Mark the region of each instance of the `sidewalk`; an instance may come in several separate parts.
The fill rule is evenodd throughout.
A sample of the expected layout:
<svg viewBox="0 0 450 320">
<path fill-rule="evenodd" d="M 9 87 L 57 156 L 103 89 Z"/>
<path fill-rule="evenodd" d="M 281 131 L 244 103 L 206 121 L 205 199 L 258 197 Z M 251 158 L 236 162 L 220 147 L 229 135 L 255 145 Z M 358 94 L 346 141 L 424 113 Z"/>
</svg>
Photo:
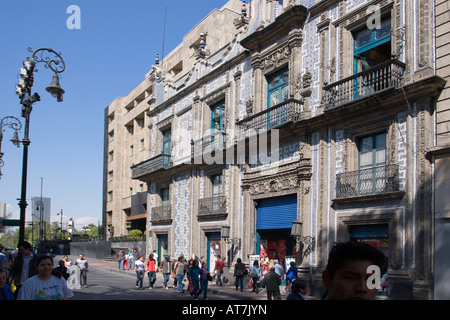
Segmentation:
<svg viewBox="0 0 450 320">
<path fill-rule="evenodd" d="M 222 286 L 216 285 L 215 281 L 212 281 L 208 287 L 208 293 L 211 294 L 223 295 L 225 299 L 236 300 L 240 299 L 244 300 L 248 299 L 255 300 L 267 300 L 267 296 L 261 288 L 258 294 L 251 292 L 252 288 L 246 288 L 244 283 L 244 292 L 236 291 L 234 283 L 234 278 L 229 283 Z M 135 280 L 136 276 L 134 270 L 118 270 L 118 262 L 114 259 L 98 259 L 86 257 L 90 268 L 101 268 L 113 272 L 128 275 Z M 157 283 L 163 283 L 163 276 L 161 272 L 157 272 Z M 281 299 L 285 300 L 287 296 L 283 286 L 281 289 Z M 57 264 L 59 260 L 63 259 L 63 255 L 56 255 L 54 259 L 55 264 Z M 73 262 L 80 257 L 79 256 L 73 255 L 69 255 L 69 260 Z M 171 278 L 169 282 L 169 288 L 172 289 L 173 279 Z"/>
</svg>

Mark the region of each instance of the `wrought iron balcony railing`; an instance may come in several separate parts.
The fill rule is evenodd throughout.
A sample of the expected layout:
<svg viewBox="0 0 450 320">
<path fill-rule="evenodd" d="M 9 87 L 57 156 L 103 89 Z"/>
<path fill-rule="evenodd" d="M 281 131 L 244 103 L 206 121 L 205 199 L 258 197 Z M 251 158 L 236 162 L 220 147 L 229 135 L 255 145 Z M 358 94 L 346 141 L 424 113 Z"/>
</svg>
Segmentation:
<svg viewBox="0 0 450 320">
<path fill-rule="evenodd" d="M 362 97 L 368 96 L 388 88 L 399 88 L 403 83 L 403 77 L 406 65 L 403 63 L 395 59 L 391 59 L 354 75 L 323 87 L 325 92 L 322 101 L 325 105 L 325 110 L 333 108 L 344 104 Z"/>
<path fill-rule="evenodd" d="M 225 215 L 227 214 L 226 201 L 226 197 L 224 196 L 213 196 L 215 197 L 199 199 L 199 210 L 198 217 L 214 216 Z"/>
<path fill-rule="evenodd" d="M 336 199 L 358 196 L 385 193 L 399 191 L 399 165 L 387 165 L 373 168 L 344 173 L 336 175 Z"/>
<path fill-rule="evenodd" d="M 148 160 L 142 162 L 138 164 L 131 167 L 132 173 L 132 179 L 135 179 L 158 170 L 161 169 L 166 169 L 172 166 L 171 156 L 166 154 L 160 154 Z"/>
<path fill-rule="evenodd" d="M 241 139 L 245 136 L 246 131 L 250 129 L 259 130 L 269 130 L 280 126 L 290 122 L 294 122 L 300 120 L 301 112 L 301 102 L 297 100 L 293 99 L 289 99 L 279 104 L 255 114 L 238 121 L 235 123 L 239 126 L 238 138 Z"/>
<path fill-rule="evenodd" d="M 171 212 L 171 205 L 162 205 L 164 206 L 154 207 L 152 209 L 151 222 L 153 223 L 162 222 L 166 222 L 171 221 L 172 217 Z"/>
</svg>

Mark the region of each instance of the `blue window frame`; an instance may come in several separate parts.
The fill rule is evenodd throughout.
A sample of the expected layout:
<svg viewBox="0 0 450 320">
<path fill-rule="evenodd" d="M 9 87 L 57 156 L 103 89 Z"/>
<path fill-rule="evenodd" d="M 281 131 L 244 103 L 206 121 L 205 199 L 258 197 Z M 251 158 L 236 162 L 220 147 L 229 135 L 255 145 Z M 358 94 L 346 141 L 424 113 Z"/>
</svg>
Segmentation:
<svg viewBox="0 0 450 320">
<path fill-rule="evenodd" d="M 166 168 L 168 167 L 170 162 L 171 148 L 171 130 L 169 129 L 162 132 L 163 137 L 162 146 L 162 165 L 165 169 Z"/>
<path fill-rule="evenodd" d="M 267 108 L 273 107 L 289 99 L 289 71 L 287 67 L 267 77 L 268 87 L 268 97 Z M 280 118 L 280 110 L 274 110 L 267 113 L 268 120 L 267 123 L 267 129 L 270 129 L 279 125 L 283 123 L 287 119 Z"/>
<path fill-rule="evenodd" d="M 225 101 L 221 101 L 211 107 L 211 134 L 215 134 L 211 138 L 211 148 L 222 148 L 223 139 L 223 135 L 219 133 L 225 132 Z"/>
<path fill-rule="evenodd" d="M 391 51 L 390 47 L 391 37 L 391 22 L 390 17 L 388 19 L 382 20 L 380 28 L 369 29 L 365 28 L 358 31 L 354 34 L 354 74 L 358 73 L 387 60 L 391 59 Z"/>
</svg>

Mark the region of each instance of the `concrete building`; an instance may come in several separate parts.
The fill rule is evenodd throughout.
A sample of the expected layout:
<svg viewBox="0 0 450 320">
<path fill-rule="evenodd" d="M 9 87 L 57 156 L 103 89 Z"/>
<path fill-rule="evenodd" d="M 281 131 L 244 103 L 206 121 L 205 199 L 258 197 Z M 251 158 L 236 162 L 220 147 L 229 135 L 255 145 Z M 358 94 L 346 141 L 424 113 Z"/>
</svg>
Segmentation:
<svg viewBox="0 0 450 320">
<path fill-rule="evenodd" d="M 438 20 L 439 5 L 430 0 L 331 0 L 325 1 L 303 0 L 266 1 L 254 0 L 243 6 L 241 1 L 231 0 L 223 8 L 213 11 L 188 33 L 177 48 L 153 66 L 143 82 L 125 97 L 116 99 L 105 111 L 105 164 L 104 213 L 110 236 L 126 234 L 128 230 L 138 228 L 147 232 L 147 249 L 174 256 L 197 254 L 211 265 L 218 254 L 227 258 L 231 271 L 237 256 L 247 263 L 256 255 L 286 262 L 295 259 L 301 275 L 310 282 L 312 294 L 318 297 L 324 292 L 320 274 L 326 265 L 328 253 L 333 243 L 350 239 L 371 244 L 386 253 L 390 299 L 432 299 L 434 294 L 434 212 L 441 203 L 434 196 L 432 181 L 438 181 L 442 176 L 435 176 L 441 153 L 448 154 L 445 129 L 445 109 L 446 47 L 438 32 L 445 34 L 447 29 L 435 27 L 447 20 Z M 302 234 L 302 243 L 291 235 L 293 224 Z"/>
<path fill-rule="evenodd" d="M 433 266 L 434 278 L 434 299 L 450 299 L 450 271 L 449 273 L 450 260 L 445 246 L 450 239 L 450 203 L 448 196 L 450 193 L 450 89 L 449 85 L 450 67 L 450 41 L 448 40 L 450 35 L 450 5 L 449 1 L 436 1 L 435 18 L 435 35 L 436 73 L 447 81 L 445 87 L 438 98 L 435 114 L 435 132 L 436 136 L 432 146 L 429 149 L 429 154 L 432 160 L 432 167 L 433 173 L 432 180 L 434 212 L 433 211 L 434 223 L 434 246 L 433 250 L 434 256 Z"/>
</svg>

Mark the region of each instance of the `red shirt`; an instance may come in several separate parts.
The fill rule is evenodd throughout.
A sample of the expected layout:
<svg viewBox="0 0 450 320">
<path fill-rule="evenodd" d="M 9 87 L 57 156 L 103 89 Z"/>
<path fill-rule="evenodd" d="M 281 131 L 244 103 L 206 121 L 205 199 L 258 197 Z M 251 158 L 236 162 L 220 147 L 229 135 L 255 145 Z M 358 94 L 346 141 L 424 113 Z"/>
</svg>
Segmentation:
<svg viewBox="0 0 450 320">
<path fill-rule="evenodd" d="M 157 264 L 156 260 L 153 260 L 147 259 L 146 263 L 147 269 L 147 271 L 156 271 L 156 264 Z"/>
</svg>

